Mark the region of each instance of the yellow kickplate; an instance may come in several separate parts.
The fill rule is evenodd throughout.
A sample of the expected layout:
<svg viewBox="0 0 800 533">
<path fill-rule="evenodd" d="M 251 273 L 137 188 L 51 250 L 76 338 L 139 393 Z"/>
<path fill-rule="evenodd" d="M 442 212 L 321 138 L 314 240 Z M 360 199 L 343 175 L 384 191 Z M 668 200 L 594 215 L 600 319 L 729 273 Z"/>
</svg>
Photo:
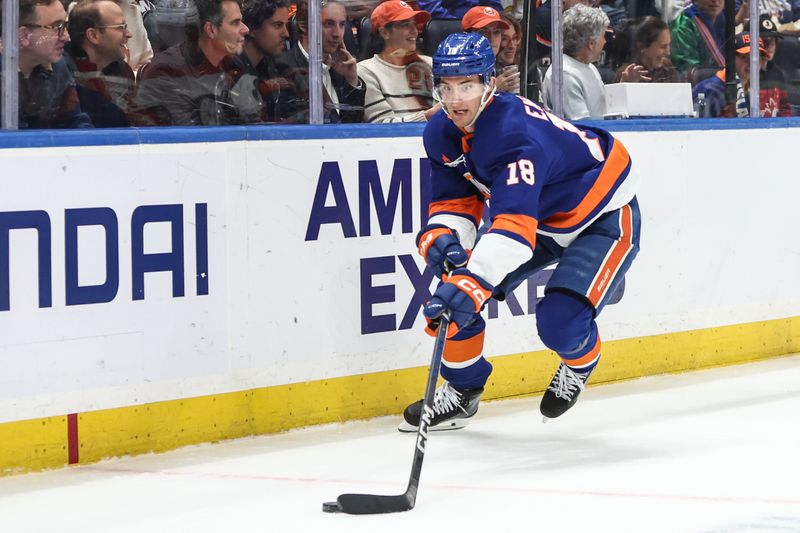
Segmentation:
<svg viewBox="0 0 800 533">
<path fill-rule="evenodd" d="M 67 416 L 62 416 L 0 424 L 0 476 L 63 466 L 69 463 L 70 448 L 80 464 L 95 462 L 108 457 L 167 451 L 181 446 L 277 432 L 299 427 L 400 413 L 408 403 L 422 397 L 428 367 L 415 368 L 330 379 L 82 413 L 77 414 L 77 429 L 69 440 Z M 800 352 L 800 317 L 607 342 L 603 344 L 601 362 L 592 377 L 592 384 L 747 362 Z M 495 368 L 483 397 L 487 400 L 542 393 L 558 365 L 558 359 L 551 351 L 536 351 L 490 358 Z"/>
</svg>

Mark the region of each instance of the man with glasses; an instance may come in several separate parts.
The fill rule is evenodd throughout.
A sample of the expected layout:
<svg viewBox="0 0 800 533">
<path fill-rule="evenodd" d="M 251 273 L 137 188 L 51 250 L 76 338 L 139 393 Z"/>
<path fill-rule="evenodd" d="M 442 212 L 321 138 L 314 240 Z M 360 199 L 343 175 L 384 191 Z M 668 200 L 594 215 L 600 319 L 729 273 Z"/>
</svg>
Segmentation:
<svg viewBox="0 0 800 533">
<path fill-rule="evenodd" d="M 136 100 L 138 109 L 134 121 L 141 125 L 175 126 L 241 124 L 247 120 L 240 114 L 240 107 L 233 102 L 234 88 L 241 77 L 242 71 L 233 57 L 242 53 L 245 37 L 249 30 L 243 21 L 239 2 L 234 0 L 195 0 L 200 26 L 189 34 L 186 41 L 173 46 L 155 55 L 153 61 L 140 72 L 141 80 Z"/>
<path fill-rule="evenodd" d="M 130 105 L 135 87 L 135 80 L 133 70 L 126 61 L 127 43 L 130 37 L 122 8 L 113 0 L 81 0 L 71 11 L 68 24 L 68 31 L 70 36 L 69 51 L 74 64 L 73 72 L 82 109 L 89 114 L 95 127 L 127 127 L 129 123 L 126 113 Z"/>
<path fill-rule="evenodd" d="M 93 127 L 90 118 L 81 109 L 75 86 L 75 82 L 63 58 L 65 44 L 70 40 L 66 27 L 66 12 L 59 0 L 20 0 L 19 27 L 19 129 L 64 128 L 74 128 Z"/>
</svg>

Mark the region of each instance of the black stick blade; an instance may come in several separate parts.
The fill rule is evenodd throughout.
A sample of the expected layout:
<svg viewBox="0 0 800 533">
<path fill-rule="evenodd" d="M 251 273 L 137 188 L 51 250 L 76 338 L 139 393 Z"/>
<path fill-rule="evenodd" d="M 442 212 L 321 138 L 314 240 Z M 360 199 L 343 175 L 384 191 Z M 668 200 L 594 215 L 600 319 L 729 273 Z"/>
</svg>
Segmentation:
<svg viewBox="0 0 800 533">
<path fill-rule="evenodd" d="M 382 495 L 358 494 L 342 494 L 337 498 L 338 508 L 339 512 L 350 514 L 378 514 L 410 511 L 414 506 L 414 502 L 408 494 L 403 494 L 394 496 Z"/>
</svg>

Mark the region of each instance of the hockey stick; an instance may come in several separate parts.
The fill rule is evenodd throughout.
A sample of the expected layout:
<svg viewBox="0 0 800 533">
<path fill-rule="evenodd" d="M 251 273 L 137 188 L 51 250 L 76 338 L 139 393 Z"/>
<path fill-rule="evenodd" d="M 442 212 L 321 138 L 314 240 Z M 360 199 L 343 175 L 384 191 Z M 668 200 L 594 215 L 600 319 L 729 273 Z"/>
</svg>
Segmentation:
<svg viewBox="0 0 800 533">
<path fill-rule="evenodd" d="M 350 514 L 377 514 L 407 511 L 412 509 L 415 504 L 428 435 L 428 427 L 433 416 L 433 401 L 443 353 L 449 322 L 448 316 L 443 315 L 440 319 L 429 372 L 426 390 L 423 402 L 423 409 L 419 424 L 410 477 L 408 485 L 404 495 L 343 494 L 338 497 L 336 502 L 323 502 L 323 511 L 332 513 L 339 512 Z"/>
</svg>

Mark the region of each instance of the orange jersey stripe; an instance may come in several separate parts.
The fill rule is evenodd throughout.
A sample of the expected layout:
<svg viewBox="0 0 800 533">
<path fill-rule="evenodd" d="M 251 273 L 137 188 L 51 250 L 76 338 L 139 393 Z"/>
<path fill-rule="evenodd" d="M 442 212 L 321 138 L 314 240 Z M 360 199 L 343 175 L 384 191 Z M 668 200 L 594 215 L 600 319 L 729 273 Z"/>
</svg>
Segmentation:
<svg viewBox="0 0 800 533">
<path fill-rule="evenodd" d="M 610 284 L 624 260 L 632 248 L 633 230 L 632 211 L 630 206 L 626 205 L 621 208 L 620 215 L 621 233 L 620 237 L 603 264 L 595 281 L 592 286 L 588 295 L 590 302 L 595 306 L 597 306 L 606 293 Z"/>
<path fill-rule="evenodd" d="M 465 135 L 463 135 L 461 140 L 462 148 L 462 152 L 465 154 L 470 152 L 471 148 L 470 141 L 474 137 L 474 133 L 466 133 L 465 131 Z"/>
<path fill-rule="evenodd" d="M 556 213 L 542 222 L 546 225 L 555 228 L 569 228 L 577 225 L 586 218 L 606 197 L 611 190 L 622 173 L 630 162 L 630 156 L 621 142 L 615 140 L 610 153 L 609 153 L 603 168 L 593 186 L 588 192 L 582 201 L 573 210 L 563 213 Z"/>
<path fill-rule="evenodd" d="M 444 349 L 443 360 L 453 363 L 461 363 L 479 356 L 482 352 L 483 348 L 485 331 L 481 331 L 480 333 L 469 339 L 461 340 L 448 339 Z"/>
<path fill-rule="evenodd" d="M 431 202 L 429 206 L 429 217 L 433 217 L 436 213 L 445 212 L 461 214 L 472 218 L 476 225 L 480 223 L 483 211 L 484 203 L 474 196 L 471 197 Z"/>
<path fill-rule="evenodd" d="M 579 367 L 590 363 L 596 359 L 600 352 L 601 346 L 601 342 L 599 336 L 598 337 L 594 347 L 586 354 L 580 358 L 574 359 L 566 359 L 562 358 L 565 363 L 569 366 L 575 367 Z"/>
<path fill-rule="evenodd" d="M 496 216 L 492 223 L 491 230 L 502 230 L 511 232 L 521 236 L 529 245 L 531 249 L 535 249 L 536 241 L 536 232 L 538 225 L 538 221 L 534 218 L 526 215 L 512 214 L 504 214 Z"/>
</svg>

